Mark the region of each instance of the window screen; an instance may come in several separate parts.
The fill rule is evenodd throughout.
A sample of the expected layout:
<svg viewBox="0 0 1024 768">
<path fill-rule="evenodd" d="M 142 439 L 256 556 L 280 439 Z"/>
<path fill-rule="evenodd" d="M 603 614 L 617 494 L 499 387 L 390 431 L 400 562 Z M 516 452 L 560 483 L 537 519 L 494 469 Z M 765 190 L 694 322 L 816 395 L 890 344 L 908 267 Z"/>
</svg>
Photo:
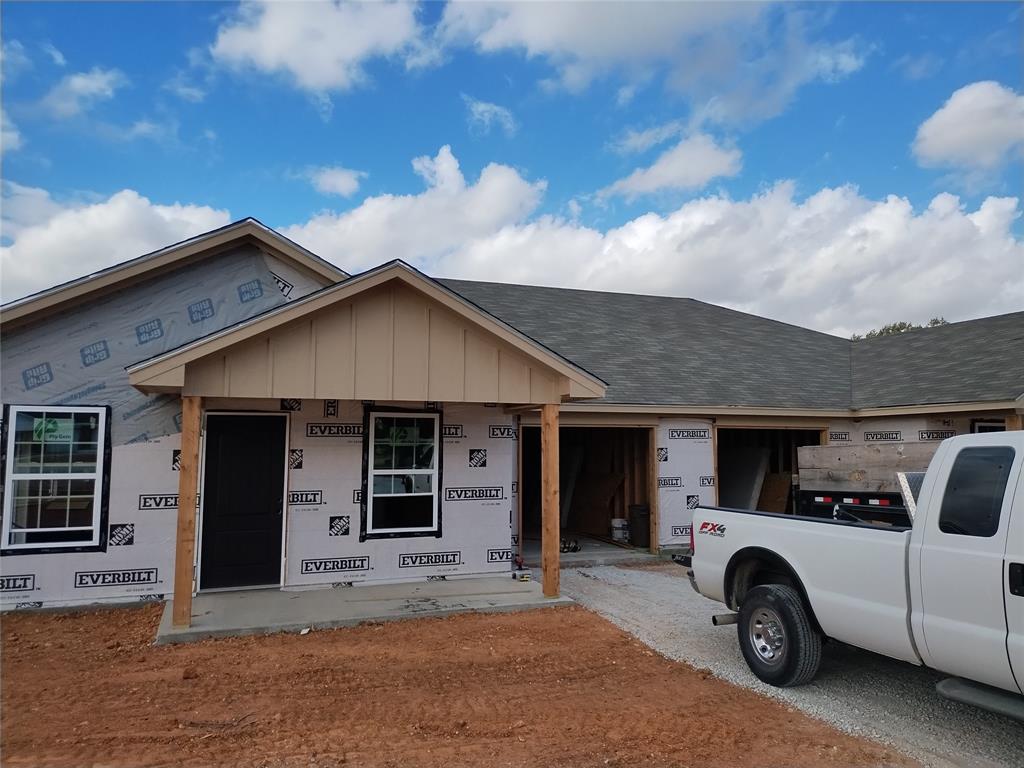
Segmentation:
<svg viewBox="0 0 1024 768">
<path fill-rule="evenodd" d="M 940 531 L 949 534 L 984 537 L 991 537 L 998 531 L 1000 512 L 1011 466 L 1015 455 L 1013 448 L 1001 446 L 963 448 L 955 459 L 947 484 L 940 511 L 939 524 Z"/>
<path fill-rule="evenodd" d="M 106 435 L 106 408 L 96 407 L 53 408 L 34 406 L 13 406 L 9 409 L 5 453 L 5 465 L 2 548 L 6 550 L 59 547 L 63 548 L 99 545 L 101 540 L 101 515 Z"/>
<path fill-rule="evenodd" d="M 437 530 L 438 438 L 439 416 L 435 414 L 415 413 L 371 413 L 370 419 L 367 521 L 367 534 L 385 534 L 431 532 Z"/>
</svg>

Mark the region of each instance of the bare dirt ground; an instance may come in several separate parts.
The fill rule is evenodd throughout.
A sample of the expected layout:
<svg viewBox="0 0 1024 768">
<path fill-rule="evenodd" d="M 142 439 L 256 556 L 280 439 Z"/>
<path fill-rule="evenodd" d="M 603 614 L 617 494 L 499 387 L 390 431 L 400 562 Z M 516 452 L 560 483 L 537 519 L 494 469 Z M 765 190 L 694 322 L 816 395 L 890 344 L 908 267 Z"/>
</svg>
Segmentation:
<svg viewBox="0 0 1024 768">
<path fill-rule="evenodd" d="M 27 613 L 2 618 L 2 759 L 5 766 L 332 766 L 764 766 L 848 766 L 909 765 L 908 759 L 872 742 L 846 735 L 785 705 L 664 658 L 592 612 L 577 607 L 406 621 L 298 635 L 213 640 L 181 646 L 154 647 L 152 643 L 160 606 L 69 614 Z"/>
</svg>

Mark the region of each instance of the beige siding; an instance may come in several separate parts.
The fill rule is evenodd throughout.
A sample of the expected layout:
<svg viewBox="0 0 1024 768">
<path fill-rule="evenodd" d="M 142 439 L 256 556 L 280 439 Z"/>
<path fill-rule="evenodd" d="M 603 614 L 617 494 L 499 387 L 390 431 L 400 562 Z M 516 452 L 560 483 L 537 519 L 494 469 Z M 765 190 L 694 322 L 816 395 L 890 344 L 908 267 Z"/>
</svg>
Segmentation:
<svg viewBox="0 0 1024 768">
<path fill-rule="evenodd" d="M 281 398 L 287 397 L 456 402 L 535 403 L 558 402 L 568 391 L 567 379 L 403 282 L 393 281 L 187 364 L 184 394 L 218 397 Z"/>
</svg>

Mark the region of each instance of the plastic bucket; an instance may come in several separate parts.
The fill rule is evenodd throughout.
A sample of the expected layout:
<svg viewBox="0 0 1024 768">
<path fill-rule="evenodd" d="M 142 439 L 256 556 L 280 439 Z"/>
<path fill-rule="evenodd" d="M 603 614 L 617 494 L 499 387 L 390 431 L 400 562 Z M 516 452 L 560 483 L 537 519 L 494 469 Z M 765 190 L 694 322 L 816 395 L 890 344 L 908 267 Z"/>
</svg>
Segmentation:
<svg viewBox="0 0 1024 768">
<path fill-rule="evenodd" d="M 625 543 L 629 541 L 629 534 L 630 532 L 628 519 L 622 518 L 614 518 L 611 522 L 611 533 L 613 541 Z"/>
</svg>

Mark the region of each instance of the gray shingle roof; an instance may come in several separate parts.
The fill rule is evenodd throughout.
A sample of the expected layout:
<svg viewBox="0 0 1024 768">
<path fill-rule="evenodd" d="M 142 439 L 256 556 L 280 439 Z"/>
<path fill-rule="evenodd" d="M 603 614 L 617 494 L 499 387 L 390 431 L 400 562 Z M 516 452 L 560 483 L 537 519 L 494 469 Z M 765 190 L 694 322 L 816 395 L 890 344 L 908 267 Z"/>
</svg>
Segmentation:
<svg viewBox="0 0 1024 768">
<path fill-rule="evenodd" d="M 842 409 L 951 402 L 1010 400 L 1024 394 L 1024 312 L 857 342 L 689 299 L 442 279 L 442 284 L 609 383 L 604 402 L 624 404 L 822 408 Z"/>
<path fill-rule="evenodd" d="M 844 339 L 688 299 L 451 280 L 441 280 L 443 284 L 519 330 L 605 380 L 609 385 L 604 401 L 613 403 L 701 405 L 750 405 L 817 408 L 845 408 L 850 401 L 849 342 Z"/>
<path fill-rule="evenodd" d="M 853 406 L 857 408 L 936 403 L 1011 400 L 1024 394 L 1024 311 L 860 341 L 853 343 Z"/>
</svg>

